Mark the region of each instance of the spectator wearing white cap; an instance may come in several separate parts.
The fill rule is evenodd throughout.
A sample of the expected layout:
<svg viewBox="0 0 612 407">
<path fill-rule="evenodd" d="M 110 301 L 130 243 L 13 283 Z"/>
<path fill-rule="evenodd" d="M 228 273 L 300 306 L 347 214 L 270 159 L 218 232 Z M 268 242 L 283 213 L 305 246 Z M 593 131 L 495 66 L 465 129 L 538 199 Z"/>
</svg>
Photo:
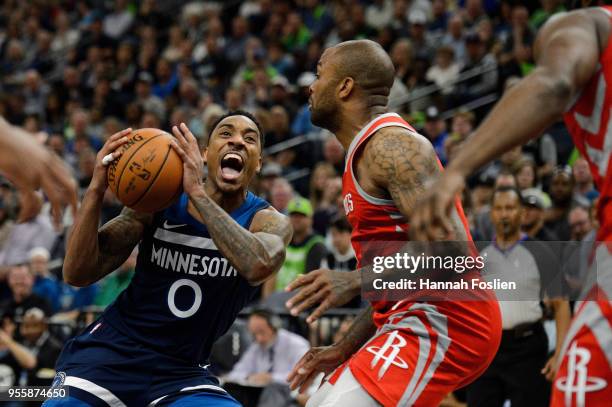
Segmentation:
<svg viewBox="0 0 612 407">
<path fill-rule="evenodd" d="M 409 20 L 410 26 L 409 30 L 410 38 L 414 47 L 416 57 L 424 58 L 430 61 L 433 57 L 435 48 L 433 41 L 427 31 L 426 28 L 428 21 L 427 15 L 423 10 L 417 9 L 410 12 L 408 20 Z"/>
<path fill-rule="evenodd" d="M 309 86 L 313 83 L 316 78 L 314 73 L 310 72 L 303 72 L 298 78 L 297 82 L 298 90 L 297 98 L 302 104 L 294 118 L 291 126 L 292 132 L 296 135 L 303 135 L 322 130 L 311 123 L 311 115 L 309 105 Z"/>
<path fill-rule="evenodd" d="M 50 386 L 55 375 L 55 363 L 62 349 L 62 344 L 55 338 L 50 333 L 48 329 L 47 317 L 42 309 L 34 307 L 27 310 L 24 315 L 21 322 L 19 331 L 22 338 L 22 343 L 36 358 L 36 363 L 34 367 L 27 370 L 27 386 Z"/>
<path fill-rule="evenodd" d="M 559 239 L 557 235 L 550 229 L 545 226 L 544 217 L 545 212 L 550 206 L 546 199 L 543 192 L 536 188 L 529 188 L 521 192 L 524 204 L 524 213 L 522 223 L 522 230 L 532 239 L 543 241 L 558 241 Z"/>
</svg>

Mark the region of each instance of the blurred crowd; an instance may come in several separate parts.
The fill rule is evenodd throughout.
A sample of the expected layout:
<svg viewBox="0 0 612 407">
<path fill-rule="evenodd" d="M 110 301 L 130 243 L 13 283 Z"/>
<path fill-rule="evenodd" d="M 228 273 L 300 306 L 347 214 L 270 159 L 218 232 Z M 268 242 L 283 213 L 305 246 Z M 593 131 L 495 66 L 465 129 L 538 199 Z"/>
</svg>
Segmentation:
<svg viewBox="0 0 612 407">
<path fill-rule="evenodd" d="M 185 121 L 203 146 L 213 121 L 226 111 L 240 109 L 254 113 L 266 132 L 264 166 L 251 188 L 279 210 L 290 215 L 295 232 L 285 264 L 277 277 L 262 288 L 261 298 L 273 307 L 284 303 L 280 293 L 296 276 L 322 267 L 351 271 L 356 265 L 350 242 L 351 227 L 343 216 L 340 193 L 345 151 L 333 135 L 311 124 L 307 89 L 315 77 L 317 61 L 325 48 L 349 39 L 370 38 L 380 43 L 392 58 L 397 74 L 390 96 L 390 109 L 401 114 L 432 142 L 443 165 L 451 159 L 498 98 L 534 68 L 533 52 L 536 33 L 550 16 L 565 9 L 561 0 L 524 1 L 496 0 L 263 0 L 216 2 L 100 0 L 4 0 L 0 6 L 0 115 L 25 129 L 64 160 L 73 171 L 82 194 L 92 176 L 97 151 L 109 136 L 125 127 L 167 129 Z M 22 223 L 15 222 L 21 199 L 8 182 L 0 179 L 0 298 L 2 305 L 1 347 L 0 365 L 14 366 L 13 383 L 31 383 L 32 361 L 19 351 L 44 348 L 50 355 L 44 368 L 52 370 L 54 357 L 68 333 L 59 329 L 59 335 L 49 335 L 49 321 L 68 321 L 74 328 L 88 306 L 107 306 L 131 280 L 135 253 L 121 268 L 94 286 L 79 289 L 63 284 L 61 272 L 64 244 L 72 219 L 66 214 L 62 230 L 53 229 L 44 200 L 40 198 L 38 215 Z M 490 202 L 495 187 L 515 186 L 522 192 L 526 209 L 521 228 L 531 237 L 543 240 L 591 240 L 597 226 L 592 212 L 598 196 L 585 160 L 579 156 L 564 125 L 559 121 L 537 141 L 519 147 L 479 171 L 471 179 L 462 199 L 475 240 L 491 240 L 495 229 L 490 216 Z M 311 343 L 329 343 L 342 320 L 333 322 L 309 337 Z M 117 215 L 122 207 L 110 192 L 104 197 L 103 222 Z M 30 325 L 36 325 L 36 335 L 27 332 Z M 349 306 L 359 308 L 358 298 Z M 0 370 L 0 378 L 11 376 Z"/>
</svg>

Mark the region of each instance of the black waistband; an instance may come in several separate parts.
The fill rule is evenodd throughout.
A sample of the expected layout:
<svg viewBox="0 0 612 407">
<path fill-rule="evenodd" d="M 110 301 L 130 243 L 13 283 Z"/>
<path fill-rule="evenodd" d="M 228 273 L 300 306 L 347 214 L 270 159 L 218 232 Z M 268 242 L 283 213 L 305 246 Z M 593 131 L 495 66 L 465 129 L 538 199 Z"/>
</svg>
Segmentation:
<svg viewBox="0 0 612 407">
<path fill-rule="evenodd" d="M 536 321 L 536 322 L 520 324 L 515 327 L 511 329 L 504 329 L 502 332 L 502 340 L 509 340 L 525 338 L 534 335 L 538 333 L 544 332 L 543 325 L 541 321 Z"/>
</svg>

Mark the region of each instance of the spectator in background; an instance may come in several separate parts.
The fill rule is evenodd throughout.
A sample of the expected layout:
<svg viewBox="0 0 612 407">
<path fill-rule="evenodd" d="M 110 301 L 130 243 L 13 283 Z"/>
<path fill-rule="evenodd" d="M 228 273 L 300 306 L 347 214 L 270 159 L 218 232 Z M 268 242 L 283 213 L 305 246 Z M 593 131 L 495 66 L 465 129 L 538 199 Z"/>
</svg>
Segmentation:
<svg viewBox="0 0 612 407">
<path fill-rule="evenodd" d="M 533 68 L 532 49 L 535 38 L 535 34 L 529 26 L 529 14 L 527 8 L 522 5 L 513 6 L 511 20 L 512 28 L 511 35 L 507 37 L 500 59 L 500 64 L 503 69 L 503 76 L 507 77 L 511 75 L 524 76 Z"/>
<path fill-rule="evenodd" d="M 554 232 L 563 241 L 569 240 L 571 236 L 571 232 L 568 221 L 568 215 L 573 202 L 573 193 L 575 181 L 571 167 L 567 166 L 559 166 L 554 169 L 549 192 L 552 202 L 552 207 L 548 209 L 545 215 L 546 226 Z"/>
<path fill-rule="evenodd" d="M 434 106 L 430 106 L 425 113 L 425 122 L 422 134 L 427 137 L 434 147 L 437 155 L 443 165 L 446 165 L 447 160 L 446 153 L 444 149 L 445 143 L 449 135 L 446 129 L 446 122 L 442 119 L 440 117 L 438 109 Z"/>
<path fill-rule="evenodd" d="M 461 73 L 481 71 L 481 74 L 467 79 L 457 86 L 457 95 L 460 101 L 465 102 L 484 96 L 496 90 L 498 83 L 497 63 L 495 57 L 486 50 L 485 45 L 477 33 L 470 33 L 465 39 L 467 55 L 465 64 L 462 69 Z"/>
<path fill-rule="evenodd" d="M 412 44 L 415 52 L 415 56 L 430 61 L 433 57 L 435 51 L 433 41 L 426 30 L 427 20 L 427 14 L 421 10 L 410 11 L 409 19 L 410 27 L 409 31 Z"/>
<path fill-rule="evenodd" d="M 318 209 L 322 202 L 322 198 L 325 193 L 327 185 L 327 181 L 336 175 L 336 171 L 332 165 L 326 162 L 320 162 L 315 165 L 310 178 L 309 195 L 310 201 L 314 209 Z M 329 202 L 325 203 L 329 205 Z"/>
<path fill-rule="evenodd" d="M 250 37 L 248 30 L 248 21 L 243 17 L 237 16 L 232 19 L 232 35 L 228 40 L 225 49 L 225 54 L 233 66 L 237 67 L 244 59 L 247 41 Z"/>
<path fill-rule="evenodd" d="M 157 82 L 152 86 L 152 94 L 161 98 L 164 99 L 172 93 L 178 85 L 179 81 L 178 73 L 176 68 L 172 66 L 172 63 L 168 60 L 163 58 L 157 61 L 155 73 Z"/>
<path fill-rule="evenodd" d="M 275 162 L 269 162 L 264 164 L 260 173 L 259 174 L 259 182 L 257 187 L 258 195 L 268 201 L 272 201 L 270 197 L 272 188 L 274 182 L 278 177 L 282 176 L 282 169 L 280 165 Z"/>
<path fill-rule="evenodd" d="M 28 255 L 33 248 L 42 247 L 50 251 L 56 238 L 56 234 L 49 218 L 46 214 L 41 214 L 42 204 L 42 198 L 37 194 L 32 194 L 26 202 L 23 192 L 20 196 L 20 205 L 30 205 L 33 218 L 16 224 L 12 227 L 3 247 L 0 251 L 0 265 L 12 265 L 24 263 L 28 262 Z"/>
<path fill-rule="evenodd" d="M 291 241 L 287 248 L 287 253 L 286 258 L 281 268 L 276 275 L 265 282 L 262 291 L 262 296 L 264 299 L 274 292 L 279 292 L 284 290 L 286 286 L 298 276 L 319 268 L 321 261 L 326 256 L 326 249 L 322 237 L 313 233 L 312 225 L 313 219 L 313 210 L 310 201 L 302 197 L 297 196 L 290 201 L 287 207 L 287 211 L 293 228 L 293 236 Z"/>
<path fill-rule="evenodd" d="M 557 235 L 551 230 L 545 226 L 544 218 L 545 212 L 549 207 L 543 192 L 541 190 L 534 188 L 530 188 L 522 191 L 521 192 L 524 204 L 523 218 L 521 227 L 523 232 L 533 239 L 543 241 L 558 241 L 559 239 Z"/>
<path fill-rule="evenodd" d="M 380 30 L 389 25 L 392 18 L 393 12 L 393 0 L 375 0 L 369 4 L 366 9 L 365 16 L 367 24 L 375 29 Z"/>
<path fill-rule="evenodd" d="M 517 187 L 522 191 L 532 188 L 536 188 L 539 183 L 537 177 L 537 167 L 535 161 L 529 158 L 522 158 L 514 165 L 513 172 L 516 178 L 517 182 Z"/>
<path fill-rule="evenodd" d="M 137 249 L 134 250 L 125 262 L 116 270 L 112 273 L 106 276 L 102 281 L 99 289 L 95 296 L 93 304 L 104 308 L 111 304 L 118 296 L 129 284 L 135 272 L 136 261 L 138 253 Z"/>
<path fill-rule="evenodd" d="M 36 355 L 14 339 L 15 326 L 10 320 L 5 318 L 0 329 L 0 384 L 2 387 L 7 386 L 26 386 L 26 382 L 21 380 L 23 369 L 33 369 L 36 365 Z"/>
<path fill-rule="evenodd" d="M 232 370 L 227 376 L 225 380 L 241 383 L 248 383 L 261 386 L 274 382 L 286 384 L 286 377 L 296 363 L 309 348 L 308 341 L 302 337 L 286 330 L 281 327 L 280 318 L 268 310 L 259 309 L 252 312 L 248 321 L 248 329 L 253 338 L 254 342 L 246 351 Z"/>
<path fill-rule="evenodd" d="M 326 235 L 332 219 L 337 215 L 342 204 L 342 178 L 339 176 L 334 176 L 329 178 L 325 182 L 325 186 L 323 190 L 323 193 L 313 216 L 313 228 L 316 233 L 322 236 Z"/>
<path fill-rule="evenodd" d="M 134 17 L 128 9 L 128 4 L 127 0 L 116 0 L 114 3 L 114 11 L 106 15 L 103 21 L 103 28 L 105 35 L 115 40 L 117 40 L 123 36 L 130 28 L 134 20 Z"/>
<path fill-rule="evenodd" d="M 45 114 L 45 109 L 47 98 L 50 92 L 50 88 L 42 79 L 40 75 L 36 70 L 30 69 L 25 74 L 23 91 L 25 98 L 25 105 L 24 109 L 26 114 L 35 115 L 42 118 Z"/>
<path fill-rule="evenodd" d="M 297 82 L 298 90 L 298 94 L 297 96 L 301 104 L 292 123 L 291 130 L 296 135 L 300 135 L 307 134 L 320 129 L 312 124 L 310 117 L 310 110 L 308 101 L 309 95 L 309 87 L 315 79 L 315 75 L 311 72 L 303 72 L 298 78 Z"/>
<path fill-rule="evenodd" d="M 568 222 L 570 229 L 571 236 L 571 240 L 576 241 L 582 241 L 594 228 L 592 221 L 590 217 L 588 208 L 581 206 L 576 206 L 571 209 L 568 215 Z"/>
<path fill-rule="evenodd" d="M 447 32 L 443 37 L 441 41 L 441 46 L 447 46 L 453 49 L 455 60 L 461 67 L 467 62 L 466 47 L 464 35 L 464 25 L 463 20 L 460 15 L 456 14 L 449 19 Z"/>
<path fill-rule="evenodd" d="M 17 265 L 10 268 L 7 277 L 7 282 L 11 293 L 11 297 L 0 304 L 0 316 L 3 318 L 8 317 L 12 322 L 17 319 L 21 319 L 27 310 L 34 307 L 39 308 L 44 311 L 45 315 L 52 315 L 52 309 L 48 300 L 33 293 L 34 277 L 32 273 L 26 265 Z"/>
<path fill-rule="evenodd" d="M 595 189 L 591 171 L 590 171 L 588 162 L 582 157 L 578 157 L 573 164 L 573 172 L 575 180 L 574 195 L 578 197 L 578 199 L 583 198 L 587 201 L 592 204 L 594 200 L 598 198 L 599 192 Z"/>
<path fill-rule="evenodd" d="M 34 277 L 34 284 L 32 290 L 33 293 L 47 300 L 50 304 L 53 312 L 56 312 L 59 308 L 59 303 L 58 303 L 61 283 L 57 279 L 49 270 L 49 265 L 50 253 L 45 247 L 36 247 L 29 252 L 29 267 L 31 272 Z"/>
<path fill-rule="evenodd" d="M 294 195 L 293 189 L 290 183 L 286 179 L 279 177 L 273 181 L 270 192 L 270 202 L 273 207 L 280 212 L 284 214 L 287 214 L 288 205 Z"/>
<path fill-rule="evenodd" d="M 330 270 L 351 272 L 357 269 L 357 262 L 353 248 L 351 244 L 351 238 L 352 228 L 343 214 L 333 218 L 330 223 L 330 241 L 327 245 L 327 256 L 322 260 L 320 268 L 330 269 Z M 359 308 L 361 305 L 361 297 L 357 296 L 342 307 L 349 308 Z"/>
<path fill-rule="evenodd" d="M 475 27 L 480 21 L 487 18 L 485 11 L 482 4 L 482 0 L 466 0 L 464 9 L 462 11 L 462 16 L 464 23 L 466 27 L 471 28 Z"/>
<path fill-rule="evenodd" d="M 426 76 L 427 80 L 431 81 L 441 88 L 442 95 L 450 95 L 454 89 L 454 83 L 457 79 L 459 75 L 460 66 L 455 62 L 453 49 L 449 46 L 441 46 L 436 50 L 435 57 L 435 63 L 428 70 Z"/>
<path fill-rule="evenodd" d="M 334 137 L 327 137 L 324 142 L 323 150 L 324 160 L 333 166 L 338 174 L 342 174 L 344 171 L 344 162 L 345 158 L 344 154 L 344 150 L 341 143 Z"/>
<path fill-rule="evenodd" d="M 539 29 L 552 15 L 556 13 L 565 11 L 565 8 L 561 0 L 540 0 L 541 7 L 533 12 L 530 18 L 529 22 L 532 29 L 535 30 Z"/>
<path fill-rule="evenodd" d="M 281 327 L 282 323 L 279 317 L 266 309 L 256 309 L 250 314 L 248 322 L 248 328 L 254 340 L 226 378 L 226 388 L 241 404 L 262 407 L 270 407 L 294 405 L 292 394 L 286 381 L 286 377 L 293 367 L 308 349 L 310 345 L 306 339 Z M 263 389 L 258 392 L 253 392 L 253 386 Z M 244 388 L 251 385 L 251 389 Z"/>
<path fill-rule="evenodd" d="M 436 43 L 439 43 L 448 25 L 450 14 L 447 9 L 447 5 L 445 0 L 432 0 L 432 18 L 428 25 L 428 31 L 432 36 L 434 38 Z"/>
<path fill-rule="evenodd" d="M 5 198 L 0 196 L 0 248 L 5 247 L 6 242 L 10 236 L 12 228 L 14 227 L 14 222 L 11 218 L 6 204 L 5 203 Z"/>
<path fill-rule="evenodd" d="M 24 315 L 20 327 L 20 334 L 23 339 L 22 343 L 26 348 L 36 356 L 36 365 L 28 369 L 27 376 L 27 386 L 51 386 L 53 378 L 55 377 L 55 363 L 63 347 L 62 343 L 52 336 L 48 330 L 47 317 L 42 309 L 36 308 L 30 308 Z"/>
</svg>

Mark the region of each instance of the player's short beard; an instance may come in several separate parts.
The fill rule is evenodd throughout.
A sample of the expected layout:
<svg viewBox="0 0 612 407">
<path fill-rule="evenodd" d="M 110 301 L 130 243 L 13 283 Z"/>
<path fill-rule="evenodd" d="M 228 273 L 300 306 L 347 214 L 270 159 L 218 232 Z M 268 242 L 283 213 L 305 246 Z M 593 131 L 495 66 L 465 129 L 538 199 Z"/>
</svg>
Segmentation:
<svg viewBox="0 0 612 407">
<path fill-rule="evenodd" d="M 311 108 L 311 120 L 314 125 L 328 130 L 334 134 L 339 129 L 338 120 L 339 120 L 337 103 L 336 105 L 333 101 L 333 94 L 321 94 L 318 98 L 319 103 Z"/>
</svg>

